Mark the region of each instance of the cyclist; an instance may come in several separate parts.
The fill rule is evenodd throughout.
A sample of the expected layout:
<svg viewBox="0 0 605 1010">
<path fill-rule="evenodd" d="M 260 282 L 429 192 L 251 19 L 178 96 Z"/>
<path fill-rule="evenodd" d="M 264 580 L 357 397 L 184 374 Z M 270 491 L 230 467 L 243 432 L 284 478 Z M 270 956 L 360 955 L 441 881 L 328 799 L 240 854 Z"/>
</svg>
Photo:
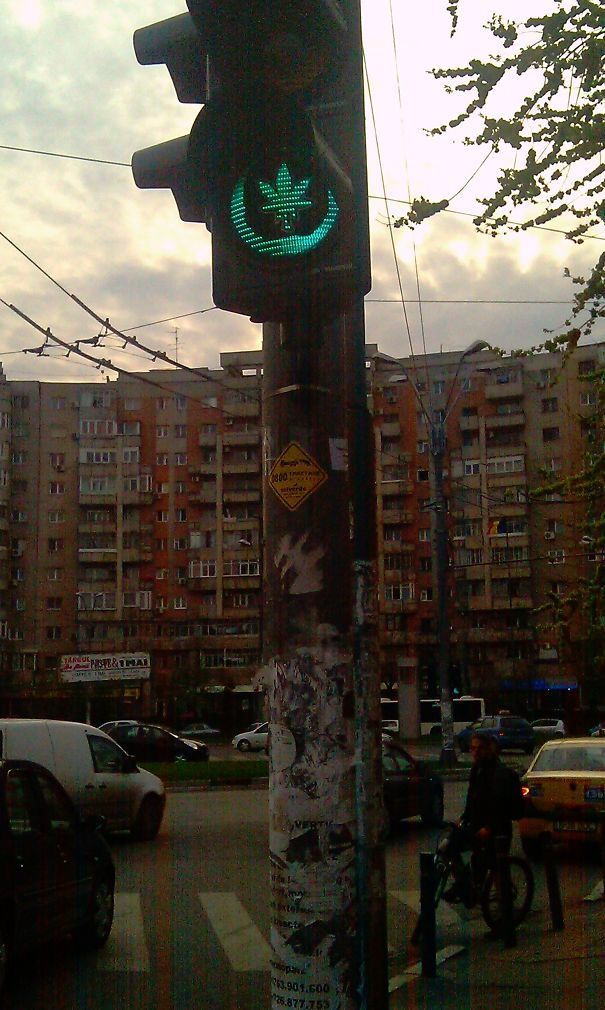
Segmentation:
<svg viewBox="0 0 605 1010">
<path fill-rule="evenodd" d="M 464 810 L 459 822 L 453 829 L 447 844 L 446 853 L 453 861 L 454 884 L 442 895 L 447 901 L 472 903 L 472 875 L 479 872 L 481 863 L 492 862 L 495 858 L 495 842 L 498 837 L 506 838 L 509 848 L 512 837 L 512 790 L 510 770 L 500 761 L 497 739 L 477 731 L 470 739 L 470 751 L 473 760 Z M 471 851 L 471 869 L 462 860 L 462 852 Z"/>
</svg>

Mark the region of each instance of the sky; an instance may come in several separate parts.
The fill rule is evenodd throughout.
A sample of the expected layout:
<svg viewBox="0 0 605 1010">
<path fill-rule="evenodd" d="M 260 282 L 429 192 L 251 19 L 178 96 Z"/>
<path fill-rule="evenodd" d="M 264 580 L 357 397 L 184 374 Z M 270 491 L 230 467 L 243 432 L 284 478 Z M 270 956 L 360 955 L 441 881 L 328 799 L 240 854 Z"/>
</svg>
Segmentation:
<svg viewBox="0 0 605 1010">
<path fill-rule="evenodd" d="M 128 164 L 134 151 L 188 133 L 199 108 L 178 103 L 166 67 L 139 67 L 131 44 L 134 29 L 185 11 L 185 4 L 171 0 L 0 0 L 3 46 L 0 80 L 0 171 L 3 192 L 0 231 L 0 296 L 65 341 L 94 337 L 100 326 L 31 262 L 121 330 L 193 367 L 218 367 L 220 351 L 260 348 L 262 328 L 239 316 L 211 308 L 210 236 L 204 225 L 181 222 L 170 191 L 137 190 Z M 585 273 L 601 251 L 605 232 L 577 247 L 552 232 L 534 230 L 523 236 L 478 236 L 468 215 L 477 210 L 477 199 L 490 193 L 499 163 L 495 155 L 470 181 L 486 151 L 463 145 L 463 131 L 432 139 L 424 131 L 452 118 L 461 103 L 428 73 L 431 67 L 465 65 L 471 57 L 492 52 L 491 36 L 481 28 L 493 10 L 524 18 L 547 10 L 552 0 L 460 0 L 460 29 L 452 41 L 446 0 L 362 0 L 367 84 L 366 110 L 373 286 L 366 300 L 366 339 L 392 356 L 463 348 L 479 337 L 508 350 L 541 342 L 544 328 L 561 325 L 568 313 L 573 288 L 562 272 Z M 0 360 L 7 378 L 89 382 L 104 378 L 102 372 L 72 356 L 35 357 L 22 349 L 40 347 L 41 335 L 0 303 Z M 409 195 L 439 199 L 456 195 L 451 209 L 414 230 L 388 230 L 389 215 L 403 213 Z M 128 370 L 139 371 L 154 367 L 149 357 L 110 341 L 97 353 Z M 75 156 L 69 159 L 8 150 L 8 146 Z M 100 164 L 77 160 L 78 156 L 122 164 Z M 593 339 L 605 339 L 605 332 L 595 329 Z M 566 304 L 522 304 L 547 300 Z"/>
</svg>

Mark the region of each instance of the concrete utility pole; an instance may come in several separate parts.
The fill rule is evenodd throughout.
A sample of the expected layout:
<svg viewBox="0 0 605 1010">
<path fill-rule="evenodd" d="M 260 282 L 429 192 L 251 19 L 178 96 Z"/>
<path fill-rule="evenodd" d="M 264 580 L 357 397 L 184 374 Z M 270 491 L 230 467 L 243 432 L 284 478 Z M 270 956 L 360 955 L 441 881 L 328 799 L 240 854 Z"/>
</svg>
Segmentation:
<svg viewBox="0 0 605 1010">
<path fill-rule="evenodd" d="M 379 686 L 365 643 L 368 571 L 367 524 L 360 512 L 360 497 L 373 498 L 373 482 L 362 451 L 353 470 L 347 465 L 351 415 L 362 413 L 358 358 L 351 359 L 353 317 L 345 317 L 314 331 L 294 333 L 284 325 L 264 324 L 264 449 L 264 654 L 270 701 L 270 844 L 272 911 L 272 1008 L 287 1006 L 290 998 L 331 1010 L 386 1010 L 387 994 L 384 862 L 380 841 L 381 811 Z M 362 421 L 354 425 L 358 450 L 368 438 Z M 351 475 L 357 489 L 351 509 Z M 351 539 L 351 518 L 358 535 Z M 365 410 L 365 367 L 362 379 Z"/>
<path fill-rule="evenodd" d="M 446 516 L 446 505 L 443 484 L 444 456 L 446 440 L 444 423 L 433 423 L 430 430 L 430 446 L 433 469 L 434 492 L 433 515 L 433 558 L 435 569 L 435 580 L 437 615 L 437 668 L 440 696 L 442 739 L 441 764 L 446 767 L 452 767 L 457 761 L 454 746 L 454 729 L 451 688 L 449 675 L 450 661 L 450 623 L 448 601 L 448 581 L 447 576 L 449 564 L 448 549 L 448 536 Z"/>
</svg>

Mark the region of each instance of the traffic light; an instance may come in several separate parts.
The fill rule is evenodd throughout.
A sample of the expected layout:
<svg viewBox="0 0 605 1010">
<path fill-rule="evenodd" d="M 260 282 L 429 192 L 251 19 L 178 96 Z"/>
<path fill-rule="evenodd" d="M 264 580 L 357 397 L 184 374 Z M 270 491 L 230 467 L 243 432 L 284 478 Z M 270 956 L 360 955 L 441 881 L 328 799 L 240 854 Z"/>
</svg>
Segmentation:
<svg viewBox="0 0 605 1010">
<path fill-rule="evenodd" d="M 186 0 L 190 12 L 135 32 L 135 50 L 140 63 L 166 63 L 181 101 L 205 103 L 188 136 L 135 153 L 132 172 L 139 188 L 171 188 L 183 220 L 205 222 L 212 235 L 213 298 L 218 307 L 250 316 L 254 321 L 329 318 L 346 310 L 369 290 L 370 282 L 360 21 L 358 0 L 246 0 Z"/>
</svg>

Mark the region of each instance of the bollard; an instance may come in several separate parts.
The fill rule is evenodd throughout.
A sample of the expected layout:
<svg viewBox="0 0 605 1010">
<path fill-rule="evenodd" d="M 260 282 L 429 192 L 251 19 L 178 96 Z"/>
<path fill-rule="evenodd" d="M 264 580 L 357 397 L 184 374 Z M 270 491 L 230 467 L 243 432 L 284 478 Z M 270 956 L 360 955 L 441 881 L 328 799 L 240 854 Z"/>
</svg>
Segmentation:
<svg viewBox="0 0 605 1010">
<path fill-rule="evenodd" d="M 599 815 L 600 827 L 600 838 L 601 858 L 602 872 L 603 894 L 603 899 L 605 899 L 605 812 L 601 812 Z"/>
<path fill-rule="evenodd" d="M 501 917 L 501 923 L 499 933 L 507 948 L 516 946 L 517 940 L 513 911 L 513 904 L 512 885 L 510 871 L 510 865 L 508 857 L 509 847 L 509 840 L 505 837 L 496 837 L 496 881 Z"/>
<path fill-rule="evenodd" d="M 432 978 L 436 976 L 436 926 L 435 901 L 436 879 L 434 853 L 420 853 L 420 932 L 422 976 Z"/>
<path fill-rule="evenodd" d="M 564 923 L 562 902 L 559 881 L 552 840 L 551 832 L 544 832 L 541 836 L 541 841 L 549 899 L 552 925 L 553 930 L 560 931 L 564 929 Z"/>
</svg>

